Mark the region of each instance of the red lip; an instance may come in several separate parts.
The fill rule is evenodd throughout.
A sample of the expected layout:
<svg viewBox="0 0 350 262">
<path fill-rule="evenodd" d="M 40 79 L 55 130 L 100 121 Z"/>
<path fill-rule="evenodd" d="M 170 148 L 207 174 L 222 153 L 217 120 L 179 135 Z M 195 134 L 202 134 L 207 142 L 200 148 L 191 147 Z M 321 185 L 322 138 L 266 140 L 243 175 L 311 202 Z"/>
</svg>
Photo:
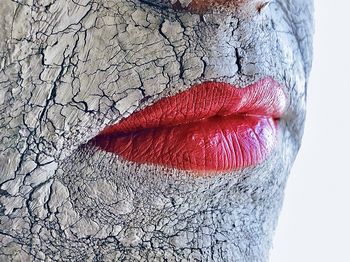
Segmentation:
<svg viewBox="0 0 350 262">
<path fill-rule="evenodd" d="M 229 171 L 257 165 L 266 159 L 273 149 L 277 139 L 277 121 L 281 116 L 287 104 L 285 95 L 280 84 L 268 76 L 245 88 L 237 88 L 227 83 L 213 82 L 207 82 L 193 86 L 188 90 L 171 97 L 164 98 L 144 109 L 133 114 L 114 125 L 107 127 L 90 142 L 102 150 L 114 153 L 127 160 L 138 163 L 155 164 L 184 170 L 201 171 Z"/>
</svg>

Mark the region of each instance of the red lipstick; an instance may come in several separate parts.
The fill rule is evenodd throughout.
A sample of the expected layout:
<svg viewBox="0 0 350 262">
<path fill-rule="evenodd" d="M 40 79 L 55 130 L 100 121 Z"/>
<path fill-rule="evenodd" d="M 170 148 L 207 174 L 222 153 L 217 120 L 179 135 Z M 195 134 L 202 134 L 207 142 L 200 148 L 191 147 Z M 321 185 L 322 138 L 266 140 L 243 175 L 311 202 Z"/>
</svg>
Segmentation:
<svg viewBox="0 0 350 262">
<path fill-rule="evenodd" d="M 114 153 L 126 160 L 138 163 L 159 165 L 183 170 L 200 171 L 227 171 L 236 170 L 257 165 L 267 158 L 275 146 L 277 139 L 278 120 L 285 110 L 287 101 L 281 85 L 268 76 L 244 88 L 238 88 L 229 84 L 220 82 L 207 82 L 195 85 L 189 89 L 174 96 L 164 98 L 122 120 L 117 124 L 107 127 L 91 141 L 92 144 L 105 151 Z"/>
</svg>

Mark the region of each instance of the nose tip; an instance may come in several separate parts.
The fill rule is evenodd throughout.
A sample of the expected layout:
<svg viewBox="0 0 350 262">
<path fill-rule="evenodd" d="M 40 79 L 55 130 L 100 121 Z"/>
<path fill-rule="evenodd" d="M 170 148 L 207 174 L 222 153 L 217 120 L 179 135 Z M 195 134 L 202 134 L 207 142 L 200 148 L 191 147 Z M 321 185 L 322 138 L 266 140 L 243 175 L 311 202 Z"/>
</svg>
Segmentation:
<svg viewBox="0 0 350 262">
<path fill-rule="evenodd" d="M 212 9 L 218 8 L 222 8 L 227 9 L 246 5 L 253 6 L 259 12 L 271 1 L 265 0 L 210 0 L 170 0 L 172 5 L 174 9 L 179 10 L 186 10 L 197 13 L 203 13 Z"/>
</svg>

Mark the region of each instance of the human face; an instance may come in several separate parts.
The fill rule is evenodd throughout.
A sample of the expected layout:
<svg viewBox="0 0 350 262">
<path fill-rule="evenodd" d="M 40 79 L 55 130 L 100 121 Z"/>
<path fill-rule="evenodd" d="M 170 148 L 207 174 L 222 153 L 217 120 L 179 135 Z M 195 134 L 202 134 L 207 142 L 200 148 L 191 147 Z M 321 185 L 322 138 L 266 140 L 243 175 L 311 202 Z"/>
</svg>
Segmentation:
<svg viewBox="0 0 350 262">
<path fill-rule="evenodd" d="M 156 260 L 165 258 L 169 260 L 264 261 L 267 257 L 287 177 L 300 145 L 305 117 L 306 85 L 311 63 L 312 0 L 243 1 L 219 1 L 115 0 L 83 3 L 64 1 L 26 5 L 6 1 L 0 12 L 2 19 L 0 46 L 3 53 L 0 75 L 1 93 L 4 106 L 0 114 L 4 122 L 1 132 L 1 200 L 4 217 L 1 228 L 6 234 L 3 245 L 9 256 L 27 258 L 42 256 L 53 259 L 99 259 L 105 261 L 116 259 Z M 164 162 L 154 160 L 149 152 L 141 159 L 127 157 L 96 142 L 96 136 L 154 105 L 192 92 L 206 82 L 205 89 L 235 92 L 237 103 L 246 103 L 257 98 L 262 107 L 253 112 L 254 124 L 245 119 L 232 131 L 235 119 L 224 126 L 234 133 L 241 127 L 255 128 L 258 122 L 268 119 L 270 124 L 262 125 L 262 142 L 251 152 L 249 140 L 246 153 L 242 162 L 221 167 L 221 159 L 213 165 L 179 165 L 171 160 Z M 138 153 L 143 143 L 135 143 L 129 136 L 128 140 Z M 247 161 L 253 154 L 267 148 L 255 161 Z M 148 143 L 149 149 L 164 147 L 164 143 Z M 194 94 L 193 104 L 199 104 L 204 98 Z M 182 142 L 178 134 L 171 147 Z M 268 94 L 276 98 L 270 108 Z M 209 97 L 209 102 L 218 97 L 215 93 Z M 189 133 L 190 128 L 182 128 L 181 132 Z M 213 127 L 207 123 L 207 131 Z M 198 133 L 202 138 L 208 134 Z M 230 99 L 229 105 L 236 106 Z"/>
</svg>

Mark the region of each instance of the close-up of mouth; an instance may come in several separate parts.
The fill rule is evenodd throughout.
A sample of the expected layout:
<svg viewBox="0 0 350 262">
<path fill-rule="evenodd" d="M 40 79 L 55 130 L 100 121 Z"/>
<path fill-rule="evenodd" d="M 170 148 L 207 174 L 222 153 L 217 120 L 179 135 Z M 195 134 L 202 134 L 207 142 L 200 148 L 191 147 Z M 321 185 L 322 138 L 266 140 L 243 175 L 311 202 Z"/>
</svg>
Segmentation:
<svg viewBox="0 0 350 262">
<path fill-rule="evenodd" d="M 173 96 L 164 98 L 145 108 L 130 115 L 116 124 L 107 127 L 88 143 L 100 150 L 115 154 L 126 160 L 140 164 L 151 164 L 183 170 L 216 172 L 231 171 L 255 166 L 263 162 L 270 155 L 277 143 L 279 121 L 287 106 L 287 98 L 281 85 L 270 77 L 266 77 L 244 88 L 221 82 L 206 82 L 195 85 L 185 91 Z"/>
<path fill-rule="evenodd" d="M 349 183 L 339 183 L 347 165 L 348 152 L 339 150 L 350 148 L 346 143 L 347 96 L 336 90 L 342 85 L 347 92 L 346 84 L 339 82 L 346 74 L 346 34 L 346 9 L 330 3 L 322 14 L 320 7 L 326 1 L 300 0 L 142 0 L 26 1 L 0 0 L 0 261 L 198 261 L 231 262 L 341 261 L 333 256 L 340 253 L 335 232 L 342 232 L 344 227 L 337 218 L 341 216 L 346 224 L 349 219 L 334 208 L 344 209 L 346 203 L 338 202 Z M 281 258 L 277 251 L 274 238 L 286 193 L 293 208 L 282 214 L 282 237 L 276 237 L 277 246 L 285 240 Z M 317 65 L 322 66 L 311 75 L 314 52 Z M 324 37 L 316 37 L 316 53 L 313 48 L 314 32 Z M 314 23 L 314 8 L 322 24 Z M 324 101 L 313 100 L 314 95 L 324 95 Z M 330 16 L 331 6 L 335 6 L 335 20 Z M 329 241 L 319 238 L 321 228 L 330 224 L 321 232 Z M 329 259 L 320 250 L 320 246 L 330 254 Z M 329 242 L 335 246 L 328 250 Z"/>
</svg>

